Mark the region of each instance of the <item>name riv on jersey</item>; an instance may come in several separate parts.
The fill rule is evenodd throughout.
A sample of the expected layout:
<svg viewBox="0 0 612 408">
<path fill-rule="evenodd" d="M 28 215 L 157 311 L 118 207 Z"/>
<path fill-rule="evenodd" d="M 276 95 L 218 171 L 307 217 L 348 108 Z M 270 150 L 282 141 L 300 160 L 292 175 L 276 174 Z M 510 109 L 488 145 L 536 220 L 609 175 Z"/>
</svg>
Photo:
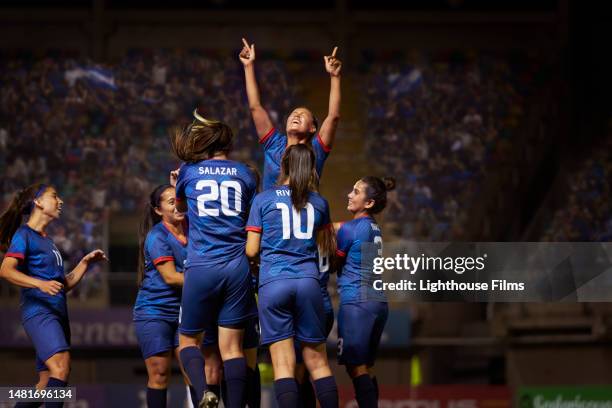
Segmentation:
<svg viewBox="0 0 612 408">
<path fill-rule="evenodd" d="M 223 167 L 199 167 L 198 170 L 199 174 L 204 175 L 223 175 L 236 176 L 237 174 L 237 169 L 232 167 L 233 168 Z"/>
<path fill-rule="evenodd" d="M 281 196 L 290 197 L 291 195 L 291 191 L 289 190 L 275 190 L 277 196 Z"/>
</svg>

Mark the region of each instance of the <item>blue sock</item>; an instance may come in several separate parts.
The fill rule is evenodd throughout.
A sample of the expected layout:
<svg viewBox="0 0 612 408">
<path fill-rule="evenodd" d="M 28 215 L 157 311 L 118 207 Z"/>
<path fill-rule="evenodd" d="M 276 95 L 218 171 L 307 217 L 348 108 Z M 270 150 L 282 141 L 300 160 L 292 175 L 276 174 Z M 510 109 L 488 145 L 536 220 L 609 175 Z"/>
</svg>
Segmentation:
<svg viewBox="0 0 612 408">
<path fill-rule="evenodd" d="M 207 387 L 208 391 L 212 392 L 218 397 L 219 401 L 220 399 L 221 388 L 219 384 L 207 384 Z"/>
<path fill-rule="evenodd" d="M 221 381 L 220 388 L 221 386 L 221 393 L 223 404 L 224 406 L 228 406 L 228 400 L 227 396 L 228 394 L 227 383 L 225 379 L 225 377 L 223 377 Z"/>
<path fill-rule="evenodd" d="M 328 376 L 314 381 L 314 386 L 321 408 L 338 408 L 339 403 L 337 386 L 335 380 L 333 376 Z"/>
<path fill-rule="evenodd" d="M 297 381 L 293 378 L 283 378 L 274 381 L 274 388 L 276 396 L 278 408 L 295 408 L 298 404 L 298 386 Z"/>
<path fill-rule="evenodd" d="M 306 371 L 305 378 L 301 384 L 299 384 L 299 392 L 300 406 L 303 408 L 316 408 L 316 399 L 313 387 L 309 375 Z"/>
<path fill-rule="evenodd" d="M 67 386 L 67 382 L 53 377 L 50 377 L 47 384 L 46 388 L 62 388 Z M 64 402 L 46 402 L 44 407 L 51 408 L 62 408 L 64 404 Z"/>
<path fill-rule="evenodd" d="M 183 348 L 179 353 L 179 358 L 185 372 L 194 389 L 198 403 L 202 400 L 203 395 L 206 390 L 206 386 L 204 368 L 204 359 L 199 348 L 194 346 Z"/>
<path fill-rule="evenodd" d="M 147 392 L 146 396 L 147 402 L 147 408 L 165 408 L 167 400 L 167 389 L 154 389 L 147 387 Z"/>
<path fill-rule="evenodd" d="M 246 358 L 242 357 L 227 360 L 223 362 L 224 368 L 224 375 L 227 385 L 227 399 L 228 404 L 226 408 L 244 407 L 247 373 Z"/>
<path fill-rule="evenodd" d="M 43 402 L 19 402 L 14 405 L 14 408 L 39 408 L 41 405 L 42 407 Z"/>
<path fill-rule="evenodd" d="M 193 406 L 196 407 L 197 407 L 200 401 L 197 398 L 197 394 L 193 386 L 188 386 L 191 400 Z"/>
<path fill-rule="evenodd" d="M 359 408 L 376 408 L 377 406 L 376 390 L 371 378 L 368 374 L 364 374 L 357 377 L 353 378 L 353 382 L 357 403 L 358 401 Z"/>
<path fill-rule="evenodd" d="M 379 398 L 379 388 L 376 375 L 372 377 L 372 382 L 375 388 L 376 399 L 378 402 Z"/>
<path fill-rule="evenodd" d="M 260 372 L 257 364 L 254 369 L 247 367 L 247 383 L 246 402 L 249 408 L 260 408 L 261 402 L 261 385 Z"/>
</svg>

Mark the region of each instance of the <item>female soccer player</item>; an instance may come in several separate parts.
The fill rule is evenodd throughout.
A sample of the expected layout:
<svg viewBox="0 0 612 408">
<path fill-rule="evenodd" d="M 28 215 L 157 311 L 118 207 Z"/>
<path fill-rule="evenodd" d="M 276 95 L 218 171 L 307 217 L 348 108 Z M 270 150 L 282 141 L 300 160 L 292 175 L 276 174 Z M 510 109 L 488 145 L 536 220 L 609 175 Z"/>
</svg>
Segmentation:
<svg viewBox="0 0 612 408">
<path fill-rule="evenodd" d="M 317 119 L 311 111 L 304 107 L 299 107 L 293 110 L 287 120 L 285 134 L 275 128 L 268 114 L 261 104 L 254 68 L 255 54 L 255 45 L 243 40 L 243 48 L 239 56 L 240 60 L 244 66 L 247 92 L 249 106 L 260 142 L 264 147 L 265 152 L 263 182 L 263 191 L 273 186 L 280 172 L 281 159 L 287 146 L 299 143 L 311 143 L 315 153 L 317 175 L 321 176 L 324 164 L 333 145 L 340 116 L 341 89 L 340 84 L 342 62 L 336 57 L 337 47 L 335 47 L 331 55 L 324 57 L 326 71 L 331 75 L 331 82 L 328 113 L 319 130 Z"/>
<path fill-rule="evenodd" d="M 97 249 L 84 256 L 70 274 L 64 274 L 63 261 L 60 252 L 46 233 L 46 229 L 49 224 L 60 217 L 63 203 L 53 186 L 42 184 L 36 184 L 19 191 L 6 210 L 0 217 L 0 245 L 4 248 L 8 247 L 0 269 L 0 277 L 22 288 L 21 293 L 21 315 L 24 328 L 34 345 L 38 361 L 42 361 L 48 369 L 49 377 L 46 387 L 66 387 L 70 369 L 70 335 L 66 299 L 66 293 L 77 285 L 83 277 L 90 264 L 107 259 L 103 251 Z M 47 407 L 63 407 L 62 402 L 46 402 Z M 21 226 L 23 216 L 28 216 L 27 222 Z"/>
<path fill-rule="evenodd" d="M 184 280 L 183 270 L 187 252 L 187 240 L 183 227 L 184 215 L 176 210 L 175 201 L 175 187 L 169 184 L 163 184 L 154 189 L 150 195 L 144 219 L 139 232 L 140 250 L 139 275 L 139 289 L 134 308 L 134 324 L 136 334 L 148 372 L 147 395 L 147 407 L 166 407 L 167 389 L 171 368 L 172 353 L 178 348 L 178 326 L 181 291 Z"/>
<path fill-rule="evenodd" d="M 227 159 L 232 147 L 233 135 L 231 129 L 224 123 L 205 119 L 195 112 L 195 120 L 190 126 L 175 133 L 171 140 L 173 150 L 177 157 L 185 163 L 180 168 L 176 189 L 178 211 L 188 211 L 189 227 L 185 280 L 181 304 L 181 316 L 179 326 L 179 355 L 182 366 L 196 392 L 201 407 L 213 406 L 219 401 L 214 394 L 206 391 L 203 356 L 199 348 L 204 332 L 217 324 L 219 347 L 223 364 L 223 375 L 227 383 L 229 408 L 243 406 L 247 369 L 242 345 L 245 323 L 257 314 L 252 290 L 248 259 L 245 254 L 247 214 L 256 190 L 255 175 L 246 165 Z"/>
<path fill-rule="evenodd" d="M 340 225 L 337 235 L 337 255 L 344 264 L 338 274 L 337 282 L 340 295 L 340 306 L 338 314 L 338 363 L 345 365 L 348 373 L 353 380 L 356 398 L 360 408 L 378 407 L 378 396 L 376 379 L 372 375 L 375 358 L 388 313 L 388 307 L 384 293 L 373 289 L 372 263 L 375 256 L 382 256 L 382 238 L 380 229 L 373 217 L 385 208 L 387 201 L 387 192 L 395 187 L 395 181 L 390 178 L 380 179 L 376 177 L 368 176 L 359 180 L 348 195 L 348 209 L 353 215 L 353 219 Z"/>
<path fill-rule="evenodd" d="M 283 156 L 279 185 L 256 196 L 248 220 L 247 256 L 254 257 L 261 251 L 259 281 L 259 317 L 261 329 L 261 344 L 269 344 L 274 371 L 276 396 L 279 407 L 296 407 L 298 402 L 298 387 L 294 376 L 295 364 L 294 338 L 302 343 L 304 362 L 314 380 L 317 397 L 323 408 L 338 407 L 337 387 L 328 364 L 325 348 L 325 328 L 323 300 L 319 284 L 319 276 L 317 242 L 318 237 L 322 252 L 332 253 L 335 247 L 331 228 L 327 201 L 316 192 L 315 154 L 309 146 L 302 144 L 289 146 Z"/>
</svg>

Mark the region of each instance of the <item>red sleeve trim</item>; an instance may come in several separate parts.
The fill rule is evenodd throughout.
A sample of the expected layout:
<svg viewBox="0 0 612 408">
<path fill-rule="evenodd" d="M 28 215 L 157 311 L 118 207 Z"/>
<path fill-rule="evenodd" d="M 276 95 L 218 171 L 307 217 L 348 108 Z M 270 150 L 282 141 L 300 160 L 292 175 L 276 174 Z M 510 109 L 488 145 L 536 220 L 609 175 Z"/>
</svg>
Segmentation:
<svg viewBox="0 0 612 408">
<path fill-rule="evenodd" d="M 339 249 L 336 250 L 336 255 L 340 257 L 345 257 L 346 255 L 347 254 Z"/>
<path fill-rule="evenodd" d="M 262 232 L 262 228 L 260 227 L 252 226 L 248 226 L 245 228 L 247 232 L 248 231 L 249 231 L 261 233 Z"/>
<path fill-rule="evenodd" d="M 263 144 L 275 133 L 276 129 L 274 127 L 268 131 L 264 136 L 259 139 L 259 143 L 262 144 Z"/>
<path fill-rule="evenodd" d="M 317 139 L 323 149 L 326 153 L 329 153 L 331 151 L 331 147 L 326 145 L 323 141 L 320 135 L 321 134 L 317 134 Z"/>
<path fill-rule="evenodd" d="M 16 253 L 12 252 L 13 253 L 7 253 L 6 252 L 5 257 L 9 257 L 16 258 L 22 260 L 26 259 L 25 258 L 24 254 L 20 253 Z"/>
<path fill-rule="evenodd" d="M 159 257 L 154 260 L 153 259 L 153 264 L 156 265 L 157 265 L 160 263 L 168 261 L 174 261 L 174 257 L 170 256 L 161 256 L 163 257 Z"/>
</svg>

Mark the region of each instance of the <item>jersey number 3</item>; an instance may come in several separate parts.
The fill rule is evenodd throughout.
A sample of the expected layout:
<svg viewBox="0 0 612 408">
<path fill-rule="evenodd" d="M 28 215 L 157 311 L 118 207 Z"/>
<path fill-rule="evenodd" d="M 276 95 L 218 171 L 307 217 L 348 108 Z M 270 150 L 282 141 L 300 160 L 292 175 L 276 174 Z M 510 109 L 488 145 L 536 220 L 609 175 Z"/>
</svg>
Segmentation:
<svg viewBox="0 0 612 408">
<path fill-rule="evenodd" d="M 306 232 L 302 231 L 301 218 L 301 214 L 292 206 L 291 217 L 289 207 L 286 203 L 276 203 L 276 207 L 281 210 L 281 218 L 283 230 L 283 239 L 291 239 L 291 229 L 293 230 L 293 234 L 296 239 L 311 239 L 313 235 L 314 223 L 314 208 L 311 203 L 307 203 L 304 209 L 306 212 L 306 217 L 307 221 Z"/>
<path fill-rule="evenodd" d="M 206 201 L 217 201 L 221 197 L 221 212 L 227 216 L 238 216 L 241 212 L 242 208 L 241 195 L 241 185 L 236 181 L 228 180 L 218 183 L 214 180 L 199 180 L 194 188 L 199 191 L 207 187 L 210 188 L 210 192 L 197 196 L 197 202 L 198 214 L 200 217 L 209 216 L 218 217 L 220 213 L 218 208 L 206 208 Z M 234 199 L 233 208 L 230 208 L 229 197 L 229 189 L 234 189 Z"/>
</svg>

